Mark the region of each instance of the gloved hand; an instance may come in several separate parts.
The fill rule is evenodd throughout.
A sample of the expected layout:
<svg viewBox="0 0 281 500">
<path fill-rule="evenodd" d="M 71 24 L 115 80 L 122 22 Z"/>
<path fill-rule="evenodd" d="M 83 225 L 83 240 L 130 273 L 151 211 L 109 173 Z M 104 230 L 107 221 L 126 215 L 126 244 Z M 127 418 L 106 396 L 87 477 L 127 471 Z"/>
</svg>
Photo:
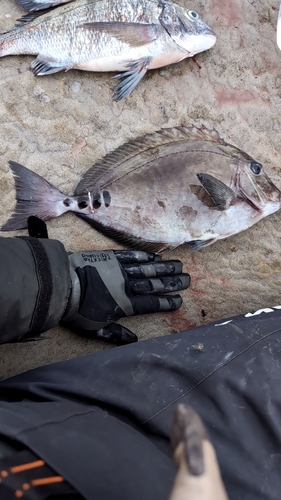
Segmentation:
<svg viewBox="0 0 281 500">
<path fill-rule="evenodd" d="M 182 303 L 181 295 L 172 295 L 162 296 L 163 293 L 182 290 L 188 287 L 190 283 L 190 274 L 182 274 L 182 263 L 176 260 L 172 261 L 162 261 L 161 257 L 154 254 L 138 251 L 110 251 L 96 251 L 70 254 L 69 259 L 72 284 L 72 291 L 67 310 L 62 320 L 68 327 L 78 333 L 89 334 L 93 337 L 100 338 L 119 345 L 137 341 L 137 336 L 121 325 L 114 323 L 119 319 L 128 316 L 164 311 L 170 311 L 178 309 Z"/>
<path fill-rule="evenodd" d="M 182 303 L 181 295 L 162 295 L 166 293 L 186 289 L 190 283 L 190 275 L 182 272 L 182 264 L 179 260 L 163 261 L 160 256 L 142 251 L 133 251 L 129 250 L 117 251 L 108 250 L 76 253 L 69 254 L 69 259 L 71 282 L 71 293 L 66 310 L 61 322 L 77 333 L 105 340 L 120 345 L 134 342 L 138 340 L 136 335 L 122 325 L 114 323 L 119 319 L 128 316 L 165 311 L 170 311 L 178 309 Z M 48 238 L 47 228 L 45 223 L 36 217 L 28 217 L 28 225 L 29 235 L 38 238 Z"/>
</svg>

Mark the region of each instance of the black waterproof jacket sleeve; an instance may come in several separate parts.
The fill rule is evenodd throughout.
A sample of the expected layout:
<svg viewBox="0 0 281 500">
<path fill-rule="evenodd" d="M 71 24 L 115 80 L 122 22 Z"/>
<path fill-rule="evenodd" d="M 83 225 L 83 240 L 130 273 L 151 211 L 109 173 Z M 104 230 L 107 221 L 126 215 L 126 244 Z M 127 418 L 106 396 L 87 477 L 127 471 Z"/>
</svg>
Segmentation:
<svg viewBox="0 0 281 500">
<path fill-rule="evenodd" d="M 71 287 L 68 256 L 62 244 L 56 240 L 28 238 L 0 238 L 0 343 L 12 342 L 28 336 L 37 335 L 57 325 L 61 319 L 66 308 Z"/>
</svg>

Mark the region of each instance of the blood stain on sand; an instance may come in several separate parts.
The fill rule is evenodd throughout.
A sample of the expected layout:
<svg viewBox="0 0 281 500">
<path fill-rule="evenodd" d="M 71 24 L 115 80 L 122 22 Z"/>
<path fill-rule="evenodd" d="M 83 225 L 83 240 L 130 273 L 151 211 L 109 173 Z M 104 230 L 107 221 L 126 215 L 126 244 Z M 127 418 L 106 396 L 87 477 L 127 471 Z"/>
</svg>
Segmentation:
<svg viewBox="0 0 281 500">
<path fill-rule="evenodd" d="M 193 328 L 197 326 L 196 322 L 195 322 L 191 320 L 187 317 L 187 313 L 188 312 L 183 309 L 179 309 L 179 310 L 171 312 L 166 315 L 166 320 L 174 332 L 174 333 L 179 332 Z"/>
</svg>

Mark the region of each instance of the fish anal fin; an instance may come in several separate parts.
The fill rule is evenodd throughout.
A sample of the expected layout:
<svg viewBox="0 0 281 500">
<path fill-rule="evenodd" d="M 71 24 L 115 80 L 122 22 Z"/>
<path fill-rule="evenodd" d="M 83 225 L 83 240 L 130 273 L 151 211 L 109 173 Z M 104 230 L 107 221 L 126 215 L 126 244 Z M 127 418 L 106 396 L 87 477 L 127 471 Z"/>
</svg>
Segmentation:
<svg viewBox="0 0 281 500">
<path fill-rule="evenodd" d="M 185 245 L 189 247 L 190 251 L 190 252 L 194 252 L 198 250 L 200 250 L 216 242 L 218 240 L 215 238 L 211 238 L 213 239 L 205 240 L 196 240 L 190 241 L 185 243 Z"/>
<path fill-rule="evenodd" d="M 45 57 L 41 55 L 38 55 L 36 59 L 32 61 L 31 66 L 30 64 L 30 69 L 33 73 L 36 76 L 40 76 L 52 74 L 56 73 L 63 70 L 68 71 L 66 70 L 72 69 L 71 68 L 67 66 L 49 58 Z"/>
<path fill-rule="evenodd" d="M 221 181 L 217 179 L 209 174 L 203 173 L 197 173 L 197 176 L 200 182 L 206 191 L 210 196 L 216 205 L 219 210 L 225 210 L 238 201 L 238 197 L 236 193 L 229 187 Z"/>
<path fill-rule="evenodd" d="M 126 235 L 120 231 L 103 225 L 101 223 L 94 220 L 88 216 L 80 213 L 76 213 L 77 216 L 82 219 L 90 225 L 97 231 L 114 240 L 118 243 L 126 247 L 147 252 L 160 253 L 166 249 L 171 247 L 165 243 L 155 243 L 144 241 L 139 238 Z"/>
<path fill-rule="evenodd" d="M 79 27 L 107 34 L 133 47 L 137 47 L 153 42 L 157 38 L 156 31 L 156 25 L 152 24 L 139 23 L 125 22 L 119 22 L 116 21 L 112 22 L 99 22 L 85 23 Z"/>
</svg>

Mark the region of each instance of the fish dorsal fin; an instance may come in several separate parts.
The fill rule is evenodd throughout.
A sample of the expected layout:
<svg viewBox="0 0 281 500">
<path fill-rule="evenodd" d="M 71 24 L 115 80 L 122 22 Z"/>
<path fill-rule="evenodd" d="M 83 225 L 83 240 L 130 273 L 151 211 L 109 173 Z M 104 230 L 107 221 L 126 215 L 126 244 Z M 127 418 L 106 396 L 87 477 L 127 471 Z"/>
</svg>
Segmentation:
<svg viewBox="0 0 281 500">
<path fill-rule="evenodd" d="M 229 187 L 221 181 L 210 175 L 205 173 L 197 173 L 197 177 L 208 194 L 209 194 L 219 210 L 226 210 L 238 200 L 237 194 Z"/>
<path fill-rule="evenodd" d="M 170 247 L 168 244 L 162 243 L 156 243 L 148 242 L 144 241 L 139 238 L 129 236 L 115 229 L 105 226 L 86 215 L 80 213 L 76 213 L 77 216 L 82 219 L 93 227 L 97 231 L 114 240 L 118 243 L 126 247 L 138 250 L 155 253 L 159 253 Z"/>
<path fill-rule="evenodd" d="M 50 0 L 48 3 L 46 0 L 41 3 L 37 0 L 38 1 L 32 0 L 15 0 L 18 4 L 22 6 L 26 11 L 32 11 L 45 10 L 52 7 L 58 7 L 56 6 L 61 4 L 57 3 L 59 4 L 53 6 L 54 0 Z M 68 2 L 72 2 L 74 0 L 68 0 Z M 67 1 L 65 0 L 64 4 Z"/>
<path fill-rule="evenodd" d="M 38 11 L 33 11 L 26 14 L 20 18 L 16 21 L 16 24 L 14 29 L 21 28 L 25 26 L 30 23 L 37 18 L 53 10 L 53 6 L 49 8 Z"/>
<path fill-rule="evenodd" d="M 139 137 L 124 144 L 119 147 L 114 151 L 108 154 L 85 173 L 75 190 L 75 194 L 80 194 L 93 188 L 98 189 L 104 187 L 104 183 L 114 179 L 116 174 L 116 167 L 136 156 L 142 153 L 151 151 L 151 157 L 154 150 L 166 144 L 190 140 L 202 140 L 215 142 L 226 145 L 215 130 L 210 131 L 206 129 L 200 129 L 196 127 L 179 126 L 177 127 L 162 129 L 150 134 Z"/>
<path fill-rule="evenodd" d="M 58 6 L 50 6 L 47 8 L 40 8 L 40 10 L 32 10 L 25 15 L 18 19 L 16 24 L 12 31 L 17 30 L 23 28 L 28 24 L 32 23 L 34 20 L 38 19 L 38 22 L 41 23 L 41 17 L 42 21 L 49 20 L 50 16 L 47 15 L 45 19 L 42 18 L 51 12 L 53 18 L 61 16 L 61 15 L 77 8 L 78 7 L 82 7 L 88 0 L 80 0 L 81 4 L 75 5 L 76 2 L 72 0 L 69 0 L 69 2 L 57 5 Z M 30 2 L 31 6 L 34 2 Z"/>
</svg>

